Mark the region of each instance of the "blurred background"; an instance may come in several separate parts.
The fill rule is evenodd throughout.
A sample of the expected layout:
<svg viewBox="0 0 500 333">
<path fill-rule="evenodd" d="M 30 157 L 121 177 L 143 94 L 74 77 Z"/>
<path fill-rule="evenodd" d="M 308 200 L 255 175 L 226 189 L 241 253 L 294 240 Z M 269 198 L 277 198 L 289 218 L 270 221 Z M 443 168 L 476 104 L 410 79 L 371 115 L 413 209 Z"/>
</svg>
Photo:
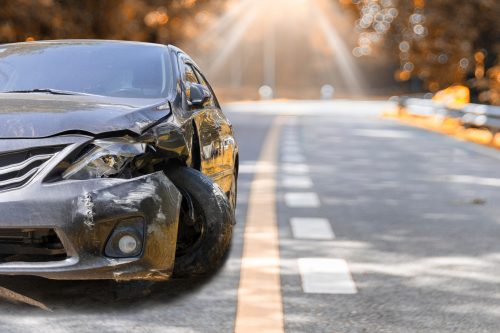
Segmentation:
<svg viewBox="0 0 500 333">
<path fill-rule="evenodd" d="M 295 0 L 95 0 L 1 0 L 0 5 L 0 43 L 37 40 L 79 38 L 120 39 L 176 44 L 190 53 L 206 73 L 223 101 L 269 98 L 313 99 L 339 97 L 362 98 L 385 98 L 392 95 L 433 93 L 453 85 L 468 86 L 471 102 L 498 105 L 500 101 L 500 65 L 499 61 L 500 39 L 500 2 L 496 0 Z"/>
</svg>

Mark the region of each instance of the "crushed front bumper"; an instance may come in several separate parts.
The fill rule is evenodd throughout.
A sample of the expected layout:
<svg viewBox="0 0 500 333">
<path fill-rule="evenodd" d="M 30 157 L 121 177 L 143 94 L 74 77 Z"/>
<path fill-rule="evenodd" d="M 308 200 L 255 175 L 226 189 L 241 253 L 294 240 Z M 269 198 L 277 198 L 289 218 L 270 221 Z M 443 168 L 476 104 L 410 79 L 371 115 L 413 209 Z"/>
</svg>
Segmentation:
<svg viewBox="0 0 500 333">
<path fill-rule="evenodd" d="M 26 187 L 11 191 L 0 192 L 0 229 L 9 228 L 28 229 L 49 228 L 55 231 L 66 251 L 66 257 L 56 261 L 26 262 L 18 261 L 0 262 L 0 274 L 15 275 L 34 275 L 54 279 L 104 279 L 127 280 L 133 279 L 164 280 L 171 276 L 174 264 L 181 194 L 162 172 L 158 172 L 133 179 L 93 179 L 81 181 L 63 181 L 55 183 L 35 182 Z M 133 218 L 142 219 L 144 224 L 144 237 L 141 254 L 131 258 L 113 258 L 105 256 L 105 247 L 114 229 L 122 222 Z"/>
</svg>

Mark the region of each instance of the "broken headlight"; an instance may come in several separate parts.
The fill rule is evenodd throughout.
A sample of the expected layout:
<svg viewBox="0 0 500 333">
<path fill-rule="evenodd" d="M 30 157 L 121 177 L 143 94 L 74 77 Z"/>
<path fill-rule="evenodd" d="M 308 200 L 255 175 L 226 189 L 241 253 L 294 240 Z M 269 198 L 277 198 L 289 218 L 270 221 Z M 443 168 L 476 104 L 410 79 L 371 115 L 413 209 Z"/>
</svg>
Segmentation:
<svg viewBox="0 0 500 333">
<path fill-rule="evenodd" d="M 120 174 L 123 170 L 135 157 L 144 153 L 146 148 L 145 144 L 136 142 L 127 138 L 114 138 L 110 139 L 94 140 L 91 144 L 91 148 L 64 171 L 62 175 L 63 179 L 84 179 L 108 177 Z"/>
</svg>

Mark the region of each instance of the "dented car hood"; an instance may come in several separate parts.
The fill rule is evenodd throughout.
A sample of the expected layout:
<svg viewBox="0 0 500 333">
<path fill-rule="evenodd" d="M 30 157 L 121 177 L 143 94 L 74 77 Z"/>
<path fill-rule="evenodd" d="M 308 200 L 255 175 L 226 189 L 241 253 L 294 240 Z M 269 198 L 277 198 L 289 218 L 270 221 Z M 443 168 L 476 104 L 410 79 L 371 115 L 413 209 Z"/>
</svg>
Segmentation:
<svg viewBox="0 0 500 333">
<path fill-rule="evenodd" d="M 142 99 L 109 97 L 90 95 L 54 95 L 43 93 L 1 93 L 0 98 L 0 138 L 27 138 L 48 137 L 62 133 L 77 132 L 82 132 L 96 135 L 107 132 L 127 130 L 139 134 L 152 125 L 168 115 L 170 111 L 167 101 L 162 99 Z"/>
</svg>

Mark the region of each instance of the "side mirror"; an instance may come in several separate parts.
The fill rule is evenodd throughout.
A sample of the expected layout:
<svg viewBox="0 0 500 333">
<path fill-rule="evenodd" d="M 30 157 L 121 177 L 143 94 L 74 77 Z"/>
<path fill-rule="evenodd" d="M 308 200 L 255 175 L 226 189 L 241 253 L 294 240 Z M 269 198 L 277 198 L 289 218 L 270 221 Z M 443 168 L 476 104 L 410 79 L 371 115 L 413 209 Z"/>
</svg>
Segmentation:
<svg viewBox="0 0 500 333">
<path fill-rule="evenodd" d="M 211 97 L 211 93 L 207 88 L 200 84 L 195 83 L 191 83 L 189 89 L 188 104 L 193 107 L 201 107 L 210 100 Z"/>
</svg>

